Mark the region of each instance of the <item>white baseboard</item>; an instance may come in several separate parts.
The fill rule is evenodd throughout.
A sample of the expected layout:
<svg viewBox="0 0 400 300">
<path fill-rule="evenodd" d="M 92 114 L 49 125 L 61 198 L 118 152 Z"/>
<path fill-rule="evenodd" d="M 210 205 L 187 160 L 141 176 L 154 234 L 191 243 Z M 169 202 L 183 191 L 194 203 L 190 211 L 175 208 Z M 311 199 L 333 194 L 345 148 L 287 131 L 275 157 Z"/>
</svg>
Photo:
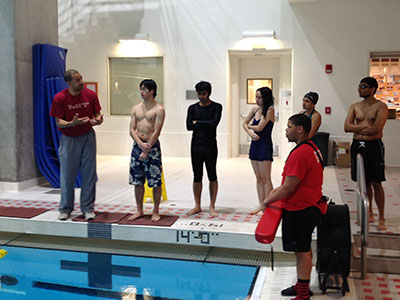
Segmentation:
<svg viewBox="0 0 400 300">
<path fill-rule="evenodd" d="M 28 180 L 17 182 L 12 182 L 0 181 L 0 191 L 18 192 L 26 189 L 46 183 L 46 181 L 44 177 L 39 177 Z"/>
</svg>

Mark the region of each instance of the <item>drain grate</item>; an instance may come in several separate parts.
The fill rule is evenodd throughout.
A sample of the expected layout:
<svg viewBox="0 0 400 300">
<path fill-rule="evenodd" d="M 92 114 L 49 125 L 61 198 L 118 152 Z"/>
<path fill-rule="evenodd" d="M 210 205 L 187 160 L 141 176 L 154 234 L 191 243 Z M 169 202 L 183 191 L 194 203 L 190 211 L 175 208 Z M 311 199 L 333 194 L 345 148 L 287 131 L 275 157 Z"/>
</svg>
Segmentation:
<svg viewBox="0 0 400 300">
<path fill-rule="evenodd" d="M 212 248 L 209 254 L 206 259 L 207 262 L 213 262 L 233 264 L 247 265 L 258 266 L 267 266 L 271 261 L 271 256 L 270 252 L 264 251 L 244 250 L 240 249 L 222 248 Z"/>
<path fill-rule="evenodd" d="M 270 252 L 266 251 L 247 250 L 228 248 L 219 248 L 203 247 L 187 245 L 164 244 L 158 243 L 121 241 L 102 239 L 68 238 L 67 237 L 41 236 L 27 234 L 13 241 L 10 245 L 19 246 L 31 246 L 39 248 L 66 250 L 102 253 L 137 256 L 162 258 L 206 262 L 222 263 L 242 265 L 261 266 L 267 266 L 270 262 Z"/>
</svg>

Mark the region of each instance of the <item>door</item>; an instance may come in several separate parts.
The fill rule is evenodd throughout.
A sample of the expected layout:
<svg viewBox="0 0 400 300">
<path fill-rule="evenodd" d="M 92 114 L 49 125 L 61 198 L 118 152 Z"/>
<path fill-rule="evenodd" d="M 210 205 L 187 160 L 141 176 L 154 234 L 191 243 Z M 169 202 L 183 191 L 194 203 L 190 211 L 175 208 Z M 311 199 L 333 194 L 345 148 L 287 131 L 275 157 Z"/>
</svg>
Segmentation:
<svg viewBox="0 0 400 300">
<path fill-rule="evenodd" d="M 239 112 L 240 116 L 239 145 L 239 154 L 248 154 L 251 140 L 247 133 L 242 129 L 242 123 L 245 118 L 252 107 L 257 104 L 248 104 L 248 97 L 254 100 L 255 98 L 255 91 L 248 89 L 248 79 L 272 79 L 272 90 L 275 101 L 274 102 L 274 107 L 276 116 L 279 116 L 279 102 L 280 94 L 279 96 L 280 88 L 280 57 L 274 57 L 262 56 L 260 57 L 254 56 L 252 57 L 245 57 L 239 58 L 239 66 L 238 70 L 239 74 L 238 78 L 239 78 L 238 84 L 239 90 Z M 279 149 L 280 136 L 278 122 L 278 118 L 276 118 L 276 123 L 274 124 L 274 128 L 272 132 L 272 138 L 274 146 L 274 155 L 278 155 Z M 251 93 L 248 95 L 248 90 Z"/>
</svg>

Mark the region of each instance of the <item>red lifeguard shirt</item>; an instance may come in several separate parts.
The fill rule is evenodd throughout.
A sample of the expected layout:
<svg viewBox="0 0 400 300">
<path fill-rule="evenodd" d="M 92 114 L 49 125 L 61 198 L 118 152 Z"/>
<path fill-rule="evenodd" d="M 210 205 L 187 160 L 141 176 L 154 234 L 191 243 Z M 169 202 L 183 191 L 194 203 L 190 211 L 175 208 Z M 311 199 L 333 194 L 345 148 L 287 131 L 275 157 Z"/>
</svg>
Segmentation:
<svg viewBox="0 0 400 300">
<path fill-rule="evenodd" d="M 295 176 L 301 180 L 292 194 L 284 199 L 284 209 L 291 211 L 295 211 L 302 210 L 311 206 L 318 206 L 318 203 L 322 195 L 323 171 L 322 165 L 315 150 L 310 145 L 302 144 L 290 154 L 285 164 L 282 176 L 282 185 L 285 180 L 286 176 Z M 307 141 L 310 143 L 317 149 L 318 149 L 312 141 Z"/>
<path fill-rule="evenodd" d="M 79 119 L 86 116 L 91 119 L 102 110 L 97 95 L 94 91 L 87 89 L 82 90 L 79 95 L 73 96 L 69 93 L 68 89 L 65 89 L 54 96 L 51 107 L 50 116 L 51 116 L 68 121 L 72 120 L 76 113 L 78 113 Z M 78 136 L 86 134 L 90 132 L 92 126 L 88 121 L 88 123 L 66 128 L 59 128 L 62 133 L 67 136 Z"/>
</svg>

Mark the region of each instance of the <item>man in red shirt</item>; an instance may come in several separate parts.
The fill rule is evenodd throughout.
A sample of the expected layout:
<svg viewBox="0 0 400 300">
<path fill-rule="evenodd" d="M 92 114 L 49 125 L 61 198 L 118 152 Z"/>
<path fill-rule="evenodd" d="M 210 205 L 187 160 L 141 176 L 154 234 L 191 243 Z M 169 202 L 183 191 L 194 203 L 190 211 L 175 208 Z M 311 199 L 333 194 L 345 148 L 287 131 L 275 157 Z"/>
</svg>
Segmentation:
<svg viewBox="0 0 400 300">
<path fill-rule="evenodd" d="M 96 172 L 96 142 L 95 133 L 92 127 L 103 123 L 103 116 L 100 111 L 101 107 L 96 93 L 84 87 L 81 74 L 77 70 L 70 69 L 65 72 L 64 78 L 68 85 L 68 88 L 56 94 L 51 105 L 50 116 L 55 117 L 57 125 L 61 132 L 61 137 L 59 151 L 61 196 L 59 220 L 67 220 L 74 208 L 74 185 L 79 169 L 81 169 L 82 181 L 80 200 L 80 207 L 82 212 L 87 220 L 95 218 L 94 208 L 95 196 Z"/>
<path fill-rule="evenodd" d="M 281 291 L 282 296 L 295 296 L 295 300 L 309 299 L 312 294 L 309 288 L 310 277 L 312 266 L 312 256 L 311 243 L 312 233 L 320 218 L 321 212 L 318 204 L 322 195 L 323 171 L 320 152 L 314 143 L 308 139 L 311 126 L 311 120 L 306 116 L 302 114 L 298 114 L 290 117 L 287 125 L 286 134 L 289 142 L 295 142 L 296 146 L 290 153 L 285 163 L 282 178 L 282 185 L 272 190 L 270 194 L 263 202 L 267 205 L 279 200 L 283 200 L 284 206 L 282 217 L 282 231 L 283 249 L 286 251 L 293 251 L 296 257 L 297 275 L 297 284 Z"/>
</svg>

